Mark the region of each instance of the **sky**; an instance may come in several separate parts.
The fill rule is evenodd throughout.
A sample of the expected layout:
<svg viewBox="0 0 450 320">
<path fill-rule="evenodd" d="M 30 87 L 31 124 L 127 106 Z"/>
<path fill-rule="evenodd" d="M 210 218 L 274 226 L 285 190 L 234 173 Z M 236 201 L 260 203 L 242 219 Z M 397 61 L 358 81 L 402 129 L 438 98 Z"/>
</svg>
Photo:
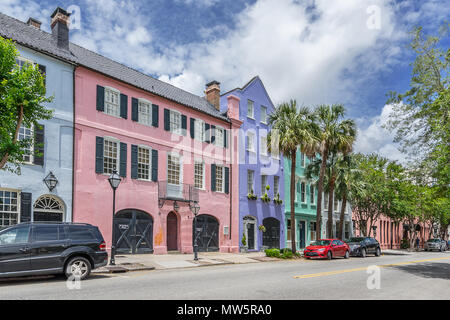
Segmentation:
<svg viewBox="0 0 450 320">
<path fill-rule="evenodd" d="M 58 5 L 72 12 L 72 27 L 70 31 L 70 41 L 166 82 L 203 97 L 206 83 L 215 80 L 220 81 L 222 92 L 241 87 L 253 77 L 259 75 L 275 105 L 295 98 L 300 105 L 313 107 L 320 104 L 343 103 L 347 108 L 347 117 L 354 118 L 359 128 L 355 151 L 367 153 L 376 152 L 393 160 L 404 160 L 393 141 L 393 135 L 382 127 L 392 109 L 386 102 L 388 91 L 405 92 L 409 86 L 414 56 L 408 46 L 410 39 L 409 33 L 415 26 L 422 25 L 426 32 L 435 34 L 442 23 L 450 18 L 450 1 L 434 0 L 205 0 L 95 0 L 46 1 L 26 0 L 0 0 L 0 11 L 25 22 L 31 17 L 41 20 L 43 30 L 50 32 L 50 15 Z M 450 43 L 448 38 L 442 43 L 447 49 Z"/>
</svg>

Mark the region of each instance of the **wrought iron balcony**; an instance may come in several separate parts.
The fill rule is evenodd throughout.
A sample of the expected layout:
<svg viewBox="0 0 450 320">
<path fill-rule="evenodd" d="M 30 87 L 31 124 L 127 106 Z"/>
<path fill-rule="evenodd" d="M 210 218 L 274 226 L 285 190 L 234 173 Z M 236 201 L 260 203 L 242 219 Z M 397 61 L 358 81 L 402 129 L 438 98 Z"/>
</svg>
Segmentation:
<svg viewBox="0 0 450 320">
<path fill-rule="evenodd" d="M 198 203 L 199 199 L 199 195 L 198 190 L 193 185 L 185 184 L 172 184 L 167 181 L 158 181 L 158 199 L 160 203 L 164 203 L 165 200 L 174 200 L 184 202 L 194 202 Z"/>
</svg>

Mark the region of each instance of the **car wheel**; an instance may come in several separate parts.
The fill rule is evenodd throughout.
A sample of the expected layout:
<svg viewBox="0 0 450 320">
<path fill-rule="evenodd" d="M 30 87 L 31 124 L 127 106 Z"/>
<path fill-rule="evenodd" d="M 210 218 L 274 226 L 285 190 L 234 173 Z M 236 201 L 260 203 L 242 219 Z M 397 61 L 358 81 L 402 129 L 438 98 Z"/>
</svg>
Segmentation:
<svg viewBox="0 0 450 320">
<path fill-rule="evenodd" d="M 70 259 L 66 266 L 65 270 L 65 274 L 67 278 L 73 277 L 78 278 L 82 280 L 86 279 L 90 274 L 91 270 L 91 264 L 86 258 L 82 257 L 75 257 Z"/>
<path fill-rule="evenodd" d="M 364 258 L 366 257 L 366 250 L 363 248 L 361 251 L 361 257 Z"/>
<path fill-rule="evenodd" d="M 377 256 L 377 257 L 381 255 L 381 251 L 380 248 L 377 248 L 376 251 L 375 256 Z"/>
<path fill-rule="evenodd" d="M 328 251 L 327 255 L 327 259 L 330 260 L 332 259 L 332 255 L 331 251 Z"/>
<path fill-rule="evenodd" d="M 347 259 L 349 258 L 349 253 L 348 249 L 345 253 L 344 258 Z"/>
</svg>

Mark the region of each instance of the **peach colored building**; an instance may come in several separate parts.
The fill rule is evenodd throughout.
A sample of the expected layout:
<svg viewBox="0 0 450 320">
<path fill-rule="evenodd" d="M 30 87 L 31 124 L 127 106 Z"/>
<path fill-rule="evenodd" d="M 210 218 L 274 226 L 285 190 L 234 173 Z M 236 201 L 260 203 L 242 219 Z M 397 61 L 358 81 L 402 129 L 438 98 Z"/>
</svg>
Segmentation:
<svg viewBox="0 0 450 320">
<path fill-rule="evenodd" d="M 74 53 L 81 61 L 75 72 L 74 197 L 74 221 L 90 223 L 99 226 L 109 249 L 112 241 L 113 215 L 113 192 L 107 178 L 115 168 L 123 179 L 116 192 L 116 215 L 114 221 L 114 229 L 117 253 L 149 253 L 162 254 L 172 251 L 187 253 L 193 252 L 194 215 L 190 207 L 198 203 L 197 236 L 199 251 L 237 252 L 239 248 L 238 236 L 239 224 L 238 201 L 231 196 L 238 193 L 238 162 L 237 137 L 231 133 L 240 127 L 239 115 L 239 99 L 233 96 L 228 99 L 228 109 L 226 115 L 220 112 L 218 106 L 213 105 L 217 99 L 216 82 L 210 83 L 206 90 L 208 99 L 191 94 L 131 69 L 80 47 L 74 47 Z"/>
</svg>

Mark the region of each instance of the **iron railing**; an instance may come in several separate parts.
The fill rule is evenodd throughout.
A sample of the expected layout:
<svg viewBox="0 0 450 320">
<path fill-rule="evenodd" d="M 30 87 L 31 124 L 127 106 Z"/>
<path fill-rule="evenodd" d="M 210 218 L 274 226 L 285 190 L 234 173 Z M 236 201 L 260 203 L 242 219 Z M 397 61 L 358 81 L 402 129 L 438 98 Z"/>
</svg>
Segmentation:
<svg viewBox="0 0 450 320">
<path fill-rule="evenodd" d="M 173 200 L 185 202 L 194 202 L 198 203 L 199 199 L 199 194 L 197 189 L 192 185 L 186 184 L 171 184 L 166 181 L 158 181 L 158 200 Z"/>
</svg>

